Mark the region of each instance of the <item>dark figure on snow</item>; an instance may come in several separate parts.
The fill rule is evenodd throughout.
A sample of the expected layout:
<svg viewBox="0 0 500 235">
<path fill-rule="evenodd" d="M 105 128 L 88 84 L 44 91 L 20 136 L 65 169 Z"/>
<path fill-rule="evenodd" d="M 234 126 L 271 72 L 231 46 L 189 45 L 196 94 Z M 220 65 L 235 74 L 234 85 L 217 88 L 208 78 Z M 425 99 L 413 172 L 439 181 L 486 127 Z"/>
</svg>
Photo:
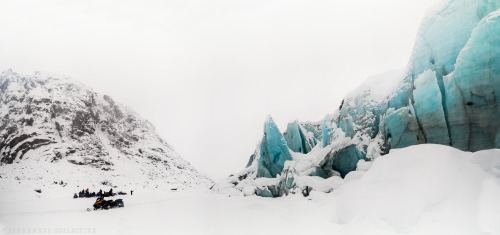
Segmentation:
<svg viewBox="0 0 500 235">
<path fill-rule="evenodd" d="M 131 195 L 133 195 L 133 190 L 129 191 L 131 192 Z"/>
<path fill-rule="evenodd" d="M 109 196 L 113 196 L 113 189 L 111 188 L 109 192 Z"/>
</svg>

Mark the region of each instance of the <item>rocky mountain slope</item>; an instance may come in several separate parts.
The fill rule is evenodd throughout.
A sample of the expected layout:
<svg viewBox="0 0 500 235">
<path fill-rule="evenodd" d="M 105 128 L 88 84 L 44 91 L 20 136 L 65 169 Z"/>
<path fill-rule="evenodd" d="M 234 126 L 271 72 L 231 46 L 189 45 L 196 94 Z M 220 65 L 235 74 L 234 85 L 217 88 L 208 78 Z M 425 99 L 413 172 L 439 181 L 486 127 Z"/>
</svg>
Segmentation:
<svg viewBox="0 0 500 235">
<path fill-rule="evenodd" d="M 136 187 L 179 187 L 184 188 L 199 185 L 209 186 L 211 180 L 199 173 L 186 161 L 181 158 L 156 132 L 152 124 L 124 106 L 117 103 L 109 96 L 96 93 L 89 88 L 64 76 L 36 73 L 31 76 L 23 75 L 9 70 L 0 74 L 0 180 L 12 180 L 21 182 L 44 183 L 55 181 L 76 184 L 138 185 Z"/>
<path fill-rule="evenodd" d="M 222 182 L 213 189 L 220 191 L 228 191 L 237 194 L 256 194 L 264 196 L 282 196 L 294 191 L 315 190 L 330 191 L 335 187 L 333 182 L 330 187 L 322 188 L 322 178 L 336 183 L 351 175 L 368 161 L 394 149 L 427 143 L 446 145 L 466 151 L 476 151 L 500 147 L 500 110 L 499 106 L 500 78 L 500 1 L 484 0 L 445 0 L 429 12 L 421 25 L 408 66 L 403 70 L 382 74 L 369 79 L 345 98 L 336 112 L 328 116 L 318 124 L 306 122 L 290 124 L 283 136 L 270 117 L 264 125 L 264 137 L 249 162 L 246 169 Z"/>
</svg>

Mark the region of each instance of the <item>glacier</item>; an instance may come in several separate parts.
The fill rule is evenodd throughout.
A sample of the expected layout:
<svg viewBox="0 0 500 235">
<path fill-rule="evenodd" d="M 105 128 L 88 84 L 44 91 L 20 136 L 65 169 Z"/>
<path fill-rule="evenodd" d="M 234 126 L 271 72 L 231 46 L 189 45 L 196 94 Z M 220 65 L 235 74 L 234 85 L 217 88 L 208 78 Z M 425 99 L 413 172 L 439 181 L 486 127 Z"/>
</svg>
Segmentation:
<svg viewBox="0 0 500 235">
<path fill-rule="evenodd" d="M 371 77 L 344 98 L 338 110 L 318 122 L 290 122 L 282 135 L 270 117 L 264 124 L 264 136 L 244 170 L 213 186 L 211 190 L 238 195 L 257 195 L 275 197 L 295 193 L 309 194 L 311 190 L 329 192 L 336 187 L 320 187 L 322 181 L 337 182 L 359 175 L 360 163 L 367 163 L 391 150 L 424 143 L 446 145 L 462 150 L 474 152 L 487 149 L 500 148 L 500 111 L 498 94 L 500 94 L 500 0 L 445 0 L 430 10 L 420 25 L 413 51 L 406 68 Z"/>
</svg>

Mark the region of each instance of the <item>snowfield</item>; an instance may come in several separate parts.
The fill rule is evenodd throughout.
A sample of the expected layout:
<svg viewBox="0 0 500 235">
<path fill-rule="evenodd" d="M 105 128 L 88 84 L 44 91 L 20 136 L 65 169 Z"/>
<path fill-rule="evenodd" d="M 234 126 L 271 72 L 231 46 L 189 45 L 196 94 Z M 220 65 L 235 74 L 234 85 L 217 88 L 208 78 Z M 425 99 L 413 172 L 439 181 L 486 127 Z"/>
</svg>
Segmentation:
<svg viewBox="0 0 500 235">
<path fill-rule="evenodd" d="M 371 164 L 359 164 L 365 171 L 350 172 L 342 185 L 330 194 L 313 191 L 307 199 L 298 194 L 277 198 L 264 198 L 256 196 L 238 197 L 213 193 L 206 189 L 177 192 L 166 190 L 145 190 L 135 189 L 133 196 L 128 195 L 114 197 L 124 199 L 125 207 L 106 211 L 85 211 L 95 202 L 94 198 L 73 199 L 72 194 L 82 189 L 69 184 L 65 187 L 58 185 L 41 186 L 36 183 L 0 180 L 0 234 L 46 233 L 67 234 L 274 234 L 309 234 L 313 233 L 346 234 L 500 234 L 500 150 L 487 150 L 474 153 L 464 152 L 445 146 L 427 144 L 394 150 L 387 155 L 378 158 Z M 36 188 L 43 189 L 41 194 L 34 192 Z M 118 188 L 114 191 L 131 189 Z"/>
</svg>

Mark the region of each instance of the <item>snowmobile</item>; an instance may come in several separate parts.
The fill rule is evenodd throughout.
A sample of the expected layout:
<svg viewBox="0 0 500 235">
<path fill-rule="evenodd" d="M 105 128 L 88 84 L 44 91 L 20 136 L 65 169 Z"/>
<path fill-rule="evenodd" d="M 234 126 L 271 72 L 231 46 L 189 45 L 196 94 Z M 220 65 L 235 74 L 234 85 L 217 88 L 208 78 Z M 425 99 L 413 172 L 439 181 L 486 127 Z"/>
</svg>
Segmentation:
<svg viewBox="0 0 500 235">
<path fill-rule="evenodd" d="M 93 206 L 94 210 L 103 209 L 108 209 L 120 207 L 124 207 L 124 204 L 122 199 L 110 200 L 105 200 L 104 197 L 98 197 L 96 201 Z M 90 211 L 90 208 L 88 208 L 88 211 Z"/>
</svg>

